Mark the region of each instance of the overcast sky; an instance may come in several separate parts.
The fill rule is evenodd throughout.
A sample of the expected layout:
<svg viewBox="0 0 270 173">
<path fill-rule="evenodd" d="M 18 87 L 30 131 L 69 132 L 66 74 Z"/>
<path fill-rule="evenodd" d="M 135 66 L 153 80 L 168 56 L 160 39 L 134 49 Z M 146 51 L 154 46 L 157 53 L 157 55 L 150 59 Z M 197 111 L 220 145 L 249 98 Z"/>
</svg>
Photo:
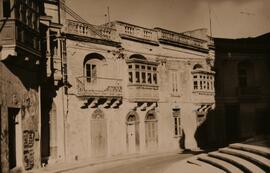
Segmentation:
<svg viewBox="0 0 270 173">
<path fill-rule="evenodd" d="M 178 32 L 182 32 L 199 28 L 209 28 L 209 7 L 211 8 L 212 34 L 215 37 L 236 38 L 257 36 L 265 33 L 270 32 L 270 0 L 66 0 L 66 4 L 82 17 L 88 21 L 88 22 L 96 25 L 105 23 L 106 20 L 105 15 L 107 12 L 107 7 L 110 7 L 110 17 L 111 21 L 118 20 L 146 27 L 150 28 L 159 27 L 171 30 Z"/>
</svg>

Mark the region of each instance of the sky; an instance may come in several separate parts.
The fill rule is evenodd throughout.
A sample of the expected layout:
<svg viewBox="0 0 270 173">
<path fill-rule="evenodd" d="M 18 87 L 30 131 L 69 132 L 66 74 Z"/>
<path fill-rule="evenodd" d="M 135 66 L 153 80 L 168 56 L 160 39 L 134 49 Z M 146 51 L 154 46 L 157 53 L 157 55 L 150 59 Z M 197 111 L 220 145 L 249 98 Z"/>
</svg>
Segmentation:
<svg viewBox="0 0 270 173">
<path fill-rule="evenodd" d="M 66 5 L 72 9 L 83 18 L 90 23 L 95 25 L 104 24 L 108 19 L 106 16 L 109 6 L 110 21 L 118 20 L 145 27 L 150 28 L 159 27 L 178 32 L 183 32 L 200 28 L 207 28 L 210 36 L 210 25 L 211 27 L 213 37 L 232 38 L 237 38 L 254 37 L 265 33 L 270 32 L 270 0 L 66 0 Z"/>
</svg>

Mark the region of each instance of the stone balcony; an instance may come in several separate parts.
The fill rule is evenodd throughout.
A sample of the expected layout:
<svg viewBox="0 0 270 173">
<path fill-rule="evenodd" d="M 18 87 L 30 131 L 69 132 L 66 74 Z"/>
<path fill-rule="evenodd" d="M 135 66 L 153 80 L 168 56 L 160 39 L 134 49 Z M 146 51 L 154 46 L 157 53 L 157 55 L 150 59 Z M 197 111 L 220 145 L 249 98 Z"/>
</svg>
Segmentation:
<svg viewBox="0 0 270 173">
<path fill-rule="evenodd" d="M 92 25 L 85 23 L 80 22 L 71 20 L 67 20 L 66 24 L 67 28 L 66 29 L 67 33 L 76 35 L 81 36 L 89 37 L 93 38 L 110 40 L 117 41 L 119 40 L 115 29 L 110 27 L 104 26 L 105 25 L 101 26 Z"/>
<path fill-rule="evenodd" d="M 139 102 L 157 102 L 159 99 L 159 86 L 157 85 L 151 85 L 133 84 L 129 84 L 128 87 L 128 98 L 130 101 Z"/>
<path fill-rule="evenodd" d="M 122 81 L 121 79 L 105 78 L 95 77 L 97 78 L 88 78 L 83 76 L 81 77 L 77 77 L 77 95 L 78 97 L 82 97 L 88 99 L 88 98 L 103 97 L 118 98 L 122 98 L 123 93 L 122 92 Z"/>
<path fill-rule="evenodd" d="M 201 39 L 189 36 L 182 33 L 179 33 L 167 30 L 160 28 L 155 28 L 156 31 L 157 29 L 158 34 L 158 38 L 159 42 L 166 44 L 168 44 L 180 47 L 190 48 L 198 50 L 205 52 L 208 52 L 208 41 L 206 40 Z"/>
<path fill-rule="evenodd" d="M 113 23 L 115 24 L 120 37 L 125 39 L 129 39 L 135 41 L 151 44 L 156 45 L 158 45 L 157 34 L 157 33 L 154 29 L 150 29 L 134 25 L 123 22 L 117 21 Z"/>
</svg>

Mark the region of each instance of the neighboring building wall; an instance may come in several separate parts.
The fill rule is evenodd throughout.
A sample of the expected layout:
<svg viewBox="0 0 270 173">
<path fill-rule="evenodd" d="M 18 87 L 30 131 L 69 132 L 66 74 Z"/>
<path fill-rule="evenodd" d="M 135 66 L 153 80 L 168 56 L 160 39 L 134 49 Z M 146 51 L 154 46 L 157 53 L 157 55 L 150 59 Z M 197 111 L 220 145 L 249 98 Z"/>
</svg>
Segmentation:
<svg viewBox="0 0 270 173">
<path fill-rule="evenodd" d="M 216 55 L 215 68 L 216 72 L 216 104 L 217 106 L 214 115 L 217 118 L 213 120 L 217 123 L 215 130 L 219 133 L 215 134 L 214 141 L 220 144 L 225 145 L 232 142 L 238 141 L 258 135 L 262 134 L 269 133 L 267 122 L 269 122 L 269 87 L 270 81 L 266 74 L 269 74 L 269 34 L 266 34 L 259 37 L 243 39 L 225 39 L 215 38 Z"/>
<path fill-rule="evenodd" d="M 29 170 L 40 167 L 40 114 L 39 85 L 38 74 L 39 70 L 40 52 L 39 15 L 40 17 L 40 1 L 26 1 L 1 0 L 0 3 L 1 32 L 0 43 L 1 49 L 0 56 L 1 60 L 0 65 L 0 73 L 1 97 L 0 95 L 1 119 L 1 172 L 7 173 L 11 170 Z"/>
</svg>

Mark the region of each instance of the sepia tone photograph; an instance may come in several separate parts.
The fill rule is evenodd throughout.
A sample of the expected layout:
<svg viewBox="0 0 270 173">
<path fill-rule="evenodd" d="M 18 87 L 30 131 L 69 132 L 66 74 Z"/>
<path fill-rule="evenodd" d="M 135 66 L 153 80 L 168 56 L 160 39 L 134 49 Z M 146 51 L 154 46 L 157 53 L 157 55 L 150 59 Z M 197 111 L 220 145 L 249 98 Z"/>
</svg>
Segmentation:
<svg viewBox="0 0 270 173">
<path fill-rule="evenodd" d="M 270 173 L 270 0 L 0 0 L 0 173 L 228 173 Z"/>
</svg>

